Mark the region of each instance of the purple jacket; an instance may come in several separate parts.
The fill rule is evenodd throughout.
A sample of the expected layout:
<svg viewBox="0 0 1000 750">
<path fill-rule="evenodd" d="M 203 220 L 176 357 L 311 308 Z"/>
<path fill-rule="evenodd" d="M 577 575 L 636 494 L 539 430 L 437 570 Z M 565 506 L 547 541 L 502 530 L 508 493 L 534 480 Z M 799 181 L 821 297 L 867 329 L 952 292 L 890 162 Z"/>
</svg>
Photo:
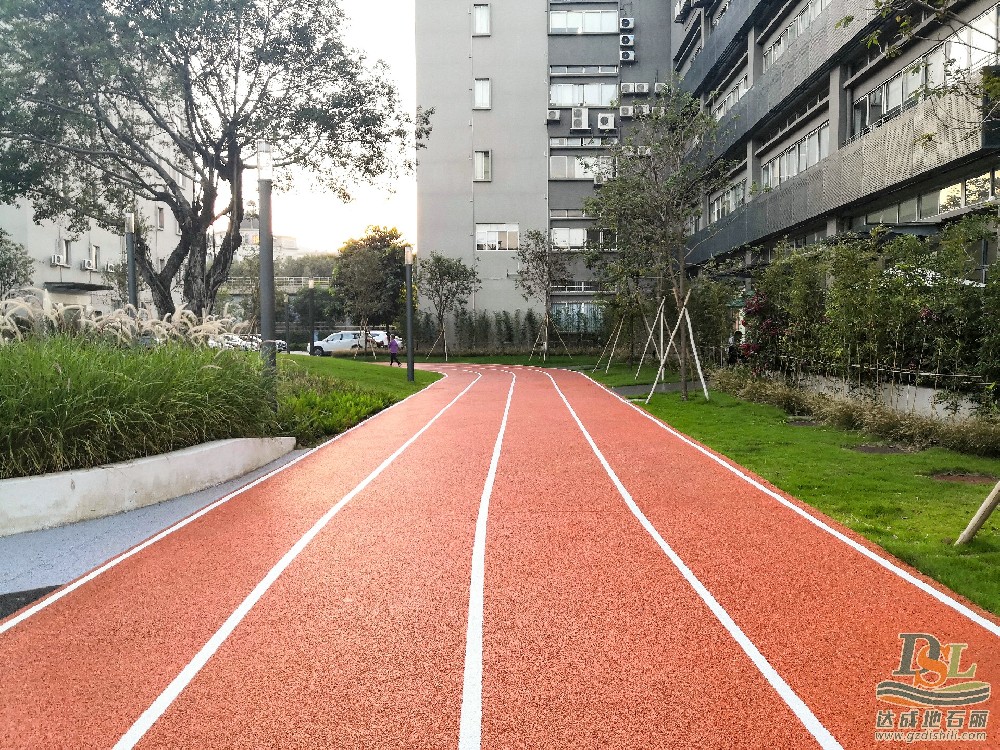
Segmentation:
<svg viewBox="0 0 1000 750">
<path fill-rule="evenodd" d="M 399 342 L 394 336 L 390 341 L 388 345 L 388 349 L 390 353 L 395 354 L 399 353 Z"/>
</svg>

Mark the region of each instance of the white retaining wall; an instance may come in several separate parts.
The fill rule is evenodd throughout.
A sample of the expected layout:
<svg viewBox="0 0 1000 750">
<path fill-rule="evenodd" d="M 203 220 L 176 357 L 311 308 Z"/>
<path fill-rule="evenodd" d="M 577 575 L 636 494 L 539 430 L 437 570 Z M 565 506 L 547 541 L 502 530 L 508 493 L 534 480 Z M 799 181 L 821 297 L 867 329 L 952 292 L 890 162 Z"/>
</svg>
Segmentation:
<svg viewBox="0 0 1000 750">
<path fill-rule="evenodd" d="M 0 480 L 0 536 L 58 526 L 78 521 L 102 517 L 145 506 L 204 489 L 245 474 L 273 461 L 295 448 L 295 437 L 220 440 L 169 453 L 108 466 L 29 477 Z"/>
</svg>

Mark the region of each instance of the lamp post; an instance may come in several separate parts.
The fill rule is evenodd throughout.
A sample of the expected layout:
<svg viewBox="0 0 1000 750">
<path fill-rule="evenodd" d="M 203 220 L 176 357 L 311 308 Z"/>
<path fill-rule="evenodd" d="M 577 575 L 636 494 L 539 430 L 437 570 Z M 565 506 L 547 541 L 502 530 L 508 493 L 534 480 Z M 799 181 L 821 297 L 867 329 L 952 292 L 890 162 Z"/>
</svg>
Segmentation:
<svg viewBox="0 0 1000 750">
<path fill-rule="evenodd" d="M 413 322 L 413 301 L 412 274 L 413 264 L 418 251 L 410 245 L 405 245 L 404 250 L 405 278 L 406 290 L 405 294 L 406 314 L 406 337 L 407 359 L 407 381 L 414 382 Z"/>
<path fill-rule="evenodd" d="M 315 280 L 310 277 L 308 286 L 309 288 L 309 310 L 310 336 L 308 348 L 309 355 L 313 353 L 312 352 L 316 338 L 314 312 L 314 296 Z"/>
<path fill-rule="evenodd" d="M 128 304 L 132 306 L 136 311 L 138 307 L 136 270 L 135 255 L 135 215 L 132 211 L 125 214 L 125 240 L 127 272 L 127 290 Z"/>
<path fill-rule="evenodd" d="M 265 368 L 273 375 L 276 371 L 273 246 L 271 207 L 271 197 L 273 170 L 271 147 L 265 140 L 257 140 L 257 162 L 259 189 L 260 255 L 260 273 L 261 349 Z"/>
</svg>

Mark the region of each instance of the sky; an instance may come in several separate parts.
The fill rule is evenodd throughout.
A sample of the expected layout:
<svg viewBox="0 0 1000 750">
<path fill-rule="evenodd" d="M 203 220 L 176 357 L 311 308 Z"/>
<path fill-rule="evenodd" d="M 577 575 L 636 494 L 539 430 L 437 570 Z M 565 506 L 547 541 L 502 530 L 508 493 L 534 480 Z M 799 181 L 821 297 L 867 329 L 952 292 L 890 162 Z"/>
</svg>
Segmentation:
<svg viewBox="0 0 1000 750">
<path fill-rule="evenodd" d="M 275 192 L 272 199 L 273 234 L 297 236 L 299 247 L 320 251 L 333 251 L 349 238 L 362 236 L 369 225 L 396 226 L 407 240 L 416 241 L 416 183 L 412 173 L 390 183 L 384 180 L 373 186 L 360 186 L 353 191 L 354 200 L 345 205 L 337 196 L 300 191 Z M 403 108 L 412 113 L 415 107 L 414 0 L 390 0 L 383 2 L 368 0 L 339 0 L 341 8 L 350 19 L 345 29 L 345 38 L 350 45 L 361 49 L 369 60 L 382 60 L 389 66 L 392 79 L 396 82 Z"/>
</svg>

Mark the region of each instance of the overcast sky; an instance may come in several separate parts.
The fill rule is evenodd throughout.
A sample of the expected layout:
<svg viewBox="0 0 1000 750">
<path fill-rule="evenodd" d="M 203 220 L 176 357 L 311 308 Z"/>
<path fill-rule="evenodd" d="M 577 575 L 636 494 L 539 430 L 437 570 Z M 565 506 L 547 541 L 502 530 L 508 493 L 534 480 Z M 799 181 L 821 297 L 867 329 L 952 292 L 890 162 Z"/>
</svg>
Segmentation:
<svg viewBox="0 0 1000 750">
<path fill-rule="evenodd" d="M 369 224 L 396 226 L 409 241 L 416 241 L 416 196 L 415 179 L 410 175 L 393 183 L 394 193 L 389 193 L 389 184 L 357 188 L 354 201 L 345 205 L 335 196 L 311 193 L 275 193 L 273 200 L 273 230 L 275 234 L 296 236 L 300 246 L 325 251 L 337 249 L 346 239 L 361 236 Z M 339 0 L 341 8 L 350 19 L 346 36 L 349 43 L 363 51 L 369 59 L 386 61 L 400 92 L 403 106 L 411 112 L 415 106 L 414 18 L 413 0 L 390 0 L 383 2 L 368 0 Z"/>
</svg>

